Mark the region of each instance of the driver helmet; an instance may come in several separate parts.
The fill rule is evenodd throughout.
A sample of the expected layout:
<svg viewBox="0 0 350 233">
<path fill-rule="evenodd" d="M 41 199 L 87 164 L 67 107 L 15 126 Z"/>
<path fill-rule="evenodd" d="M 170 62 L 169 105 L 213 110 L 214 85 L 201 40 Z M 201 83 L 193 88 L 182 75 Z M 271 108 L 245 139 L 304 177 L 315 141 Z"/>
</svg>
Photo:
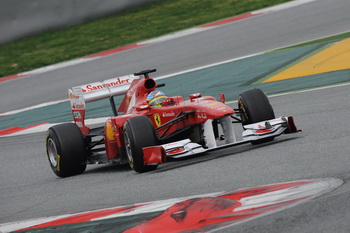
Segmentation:
<svg viewBox="0 0 350 233">
<path fill-rule="evenodd" d="M 146 99 L 149 105 L 154 108 L 160 107 L 162 106 L 162 102 L 168 97 L 163 92 L 158 90 L 154 90 L 148 94 L 147 99 Z"/>
</svg>

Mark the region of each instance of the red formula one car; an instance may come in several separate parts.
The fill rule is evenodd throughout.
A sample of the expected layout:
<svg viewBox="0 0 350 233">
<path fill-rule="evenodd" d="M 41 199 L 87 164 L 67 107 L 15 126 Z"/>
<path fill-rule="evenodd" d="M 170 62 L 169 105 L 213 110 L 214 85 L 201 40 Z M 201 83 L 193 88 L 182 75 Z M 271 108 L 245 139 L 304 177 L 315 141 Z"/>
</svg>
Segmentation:
<svg viewBox="0 0 350 233">
<path fill-rule="evenodd" d="M 85 171 L 87 164 L 108 163 L 128 163 L 135 172 L 143 172 L 155 170 L 159 164 L 163 163 L 170 158 L 177 158 L 202 153 L 224 147 L 248 143 L 257 144 L 267 142 L 284 133 L 294 133 L 298 131 L 294 123 L 293 117 L 283 117 L 275 118 L 273 109 L 266 95 L 259 89 L 250 90 L 241 94 L 238 101 L 238 109 L 233 109 L 225 104 L 225 96 L 221 94 L 221 101 L 217 101 L 213 96 L 203 96 L 199 93 L 191 94 L 187 101 L 181 96 L 166 97 L 162 92 L 155 90 L 165 84 L 156 84 L 155 80 L 149 77 L 149 73 L 157 71 L 153 69 L 139 72 L 131 75 L 110 79 L 103 82 L 97 82 L 73 88 L 69 90 L 72 112 L 75 123 L 66 123 L 53 126 L 47 132 L 46 141 L 47 155 L 52 169 L 57 176 L 64 177 L 80 174 Z M 90 129 L 85 123 L 85 103 L 102 99 L 109 98 L 114 115 L 106 120 L 104 126 Z M 243 124 L 242 140 L 237 141 L 233 123 Z M 118 110 L 116 109 L 113 96 L 125 95 Z M 118 116 L 118 112 L 123 114 Z"/>
</svg>

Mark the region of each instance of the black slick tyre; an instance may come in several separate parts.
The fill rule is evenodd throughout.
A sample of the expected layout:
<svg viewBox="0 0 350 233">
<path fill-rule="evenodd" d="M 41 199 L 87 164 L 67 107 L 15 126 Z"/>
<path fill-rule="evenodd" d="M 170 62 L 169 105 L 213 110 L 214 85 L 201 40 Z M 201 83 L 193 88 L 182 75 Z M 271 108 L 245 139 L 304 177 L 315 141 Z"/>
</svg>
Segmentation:
<svg viewBox="0 0 350 233">
<path fill-rule="evenodd" d="M 82 134 L 79 128 L 73 123 L 66 123 L 64 124 L 56 125 L 48 129 L 46 136 L 46 150 L 49 162 L 52 169 L 55 174 L 59 177 L 67 177 L 83 173 L 86 169 L 87 151 L 84 139 Z"/>
<path fill-rule="evenodd" d="M 154 170 L 158 167 L 158 164 L 150 165 L 145 165 L 144 163 L 143 152 L 142 147 L 154 146 L 158 144 L 158 139 L 156 135 L 155 130 L 150 120 L 145 116 L 138 116 L 140 117 L 131 118 L 126 121 L 124 127 L 124 140 L 126 152 L 129 164 L 131 168 L 135 171 L 140 173 L 149 171 Z"/>
<path fill-rule="evenodd" d="M 254 89 L 241 93 L 239 97 L 238 104 L 239 109 L 243 126 L 246 125 L 268 120 L 274 119 L 275 117 L 274 111 L 272 106 L 270 103 L 268 98 L 264 92 L 260 89 Z M 274 140 L 274 137 L 270 137 L 252 142 L 252 144 L 258 144 Z"/>
</svg>

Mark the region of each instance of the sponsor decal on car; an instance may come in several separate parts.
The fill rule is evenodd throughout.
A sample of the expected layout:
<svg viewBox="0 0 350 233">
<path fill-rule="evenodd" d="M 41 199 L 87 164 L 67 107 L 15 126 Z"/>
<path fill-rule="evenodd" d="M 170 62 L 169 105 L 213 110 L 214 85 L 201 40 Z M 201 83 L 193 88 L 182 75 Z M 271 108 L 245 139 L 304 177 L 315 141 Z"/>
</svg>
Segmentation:
<svg viewBox="0 0 350 233">
<path fill-rule="evenodd" d="M 207 115 L 204 113 L 198 113 L 197 116 L 199 119 L 207 119 Z"/>
<path fill-rule="evenodd" d="M 85 109 L 85 104 L 81 103 L 73 103 L 72 105 L 72 109 L 75 110 L 80 110 Z"/>
<path fill-rule="evenodd" d="M 175 117 L 175 112 L 165 112 L 161 115 L 164 117 Z"/>
<path fill-rule="evenodd" d="M 159 114 L 154 114 L 154 119 L 157 126 L 158 128 L 161 124 L 161 119 Z"/>
<path fill-rule="evenodd" d="M 92 83 L 81 87 L 81 88 L 84 93 L 91 92 L 107 88 L 108 87 L 114 87 L 123 85 L 128 84 L 130 84 L 130 79 L 128 75 L 126 78 L 119 78 L 108 80 L 102 83 Z"/>
<path fill-rule="evenodd" d="M 85 108 L 85 101 L 83 97 L 82 90 L 80 87 L 75 87 L 71 89 L 73 90 L 69 90 L 69 96 L 71 104 L 72 111 L 73 110 L 84 110 Z"/>
<path fill-rule="evenodd" d="M 75 111 L 74 113 L 73 111 L 73 117 L 76 119 L 81 119 L 82 117 L 80 112 Z"/>
</svg>

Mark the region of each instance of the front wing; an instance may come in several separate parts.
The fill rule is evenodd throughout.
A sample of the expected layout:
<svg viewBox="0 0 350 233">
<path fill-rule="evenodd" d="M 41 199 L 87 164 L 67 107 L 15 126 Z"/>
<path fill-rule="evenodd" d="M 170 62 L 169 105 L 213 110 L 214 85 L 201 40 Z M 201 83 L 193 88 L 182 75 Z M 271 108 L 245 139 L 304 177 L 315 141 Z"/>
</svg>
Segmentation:
<svg viewBox="0 0 350 233">
<path fill-rule="evenodd" d="M 244 130 L 242 134 L 242 140 L 230 143 L 219 145 L 209 148 L 205 148 L 201 145 L 196 143 L 191 142 L 190 139 L 187 139 L 166 144 L 158 146 L 149 147 L 143 148 L 144 158 L 144 165 L 157 164 L 164 163 L 166 160 L 166 158 L 179 158 L 214 150 L 225 147 L 234 146 L 252 142 L 268 138 L 273 138 L 279 136 L 284 133 L 295 133 L 299 132 L 294 122 L 293 117 L 285 117 L 283 116 L 278 118 L 266 121 L 264 121 L 244 126 Z"/>
</svg>

